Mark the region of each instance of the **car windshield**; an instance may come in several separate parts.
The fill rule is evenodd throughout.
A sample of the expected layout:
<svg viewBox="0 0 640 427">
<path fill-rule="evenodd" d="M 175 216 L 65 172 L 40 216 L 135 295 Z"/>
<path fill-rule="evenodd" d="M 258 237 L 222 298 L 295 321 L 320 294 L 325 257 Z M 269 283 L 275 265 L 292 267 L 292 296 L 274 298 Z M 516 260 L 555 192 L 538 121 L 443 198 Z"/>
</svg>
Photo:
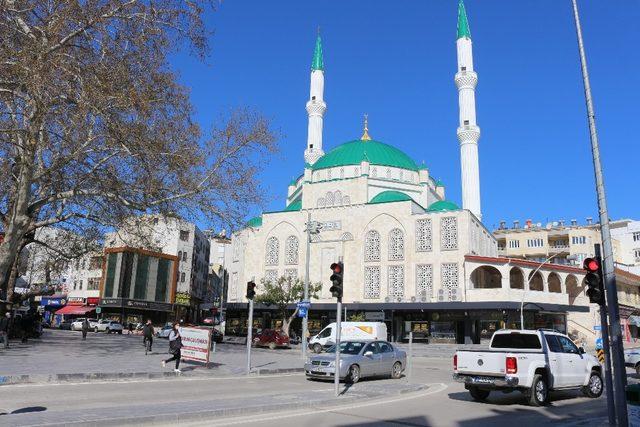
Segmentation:
<svg viewBox="0 0 640 427">
<path fill-rule="evenodd" d="M 365 344 L 364 342 L 341 342 L 340 345 L 340 353 L 345 354 L 355 355 L 360 353 Z M 332 345 L 327 351 L 329 353 L 335 353 L 336 345 Z"/>
</svg>

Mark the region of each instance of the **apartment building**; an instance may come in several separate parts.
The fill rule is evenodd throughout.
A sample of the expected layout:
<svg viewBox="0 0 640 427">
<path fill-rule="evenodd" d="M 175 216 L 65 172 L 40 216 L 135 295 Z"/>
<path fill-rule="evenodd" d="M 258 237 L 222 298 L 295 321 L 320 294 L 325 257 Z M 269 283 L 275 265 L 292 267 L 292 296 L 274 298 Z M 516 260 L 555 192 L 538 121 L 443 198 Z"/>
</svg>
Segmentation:
<svg viewBox="0 0 640 427">
<path fill-rule="evenodd" d="M 628 219 L 611 222 L 611 235 L 619 244 L 619 252 L 616 260 L 617 268 L 639 275 L 640 275 L 640 221 Z"/>
</svg>

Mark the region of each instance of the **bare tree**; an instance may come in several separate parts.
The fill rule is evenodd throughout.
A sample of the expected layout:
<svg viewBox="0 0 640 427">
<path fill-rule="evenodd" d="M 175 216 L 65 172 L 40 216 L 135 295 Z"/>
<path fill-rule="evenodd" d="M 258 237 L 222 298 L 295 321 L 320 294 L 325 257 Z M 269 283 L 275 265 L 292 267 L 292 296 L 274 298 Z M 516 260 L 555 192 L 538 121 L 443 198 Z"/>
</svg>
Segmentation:
<svg viewBox="0 0 640 427">
<path fill-rule="evenodd" d="M 206 136 L 192 120 L 192 110 L 187 89 L 179 84 L 167 61 L 168 54 L 186 48 L 201 59 L 208 54 L 208 33 L 203 23 L 203 14 L 215 6 L 212 0 L 96 0 L 90 1 L 0 0 L 0 218 L 5 236 L 0 245 L 0 283 L 5 283 L 21 248 L 33 241 L 36 229 L 54 225 L 79 234 L 97 234 L 117 226 L 124 218 L 143 213 L 174 213 L 188 218 L 201 217 L 231 225 L 238 224 L 245 215 L 247 205 L 262 201 L 262 192 L 256 182 L 256 173 L 264 163 L 264 157 L 276 149 L 276 138 L 268 120 L 250 109 L 233 110 L 219 121 L 217 126 Z"/>
</svg>

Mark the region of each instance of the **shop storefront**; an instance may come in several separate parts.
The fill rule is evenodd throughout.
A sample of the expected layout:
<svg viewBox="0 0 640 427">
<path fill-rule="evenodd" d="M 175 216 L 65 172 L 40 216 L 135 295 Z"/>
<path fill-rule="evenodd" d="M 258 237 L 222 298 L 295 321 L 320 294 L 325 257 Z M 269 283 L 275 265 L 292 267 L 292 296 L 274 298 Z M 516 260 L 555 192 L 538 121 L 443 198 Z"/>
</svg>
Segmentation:
<svg viewBox="0 0 640 427">
<path fill-rule="evenodd" d="M 147 319 L 151 319 L 153 324 L 160 325 L 174 320 L 173 315 L 173 305 L 168 303 L 162 303 L 149 301 L 115 298 L 101 298 L 98 305 L 101 309 L 101 318 L 115 320 L 120 322 L 124 325 L 140 323 L 144 323 Z"/>
<path fill-rule="evenodd" d="M 95 298 L 90 297 L 86 298 L 82 297 L 69 297 L 67 300 L 67 305 L 55 312 L 54 325 L 57 326 L 65 319 L 72 319 L 82 317 L 96 317 L 96 310 L 99 300 L 96 296 Z"/>
<path fill-rule="evenodd" d="M 56 312 L 67 305 L 67 299 L 66 295 L 53 295 L 51 296 L 45 296 L 41 297 L 39 307 L 44 322 L 57 326 L 61 322 L 61 318 L 56 317 Z"/>
</svg>

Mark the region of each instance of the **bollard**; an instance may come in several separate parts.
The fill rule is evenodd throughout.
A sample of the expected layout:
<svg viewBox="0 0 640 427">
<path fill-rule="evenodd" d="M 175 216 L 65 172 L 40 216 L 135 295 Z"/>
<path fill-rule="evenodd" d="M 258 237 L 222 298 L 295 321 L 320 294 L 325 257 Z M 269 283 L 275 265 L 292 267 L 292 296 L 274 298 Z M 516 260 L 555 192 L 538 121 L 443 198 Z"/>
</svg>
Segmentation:
<svg viewBox="0 0 640 427">
<path fill-rule="evenodd" d="M 640 427 L 640 384 L 633 384 L 626 387 L 626 399 L 627 403 L 628 423 L 628 427 Z"/>
</svg>

